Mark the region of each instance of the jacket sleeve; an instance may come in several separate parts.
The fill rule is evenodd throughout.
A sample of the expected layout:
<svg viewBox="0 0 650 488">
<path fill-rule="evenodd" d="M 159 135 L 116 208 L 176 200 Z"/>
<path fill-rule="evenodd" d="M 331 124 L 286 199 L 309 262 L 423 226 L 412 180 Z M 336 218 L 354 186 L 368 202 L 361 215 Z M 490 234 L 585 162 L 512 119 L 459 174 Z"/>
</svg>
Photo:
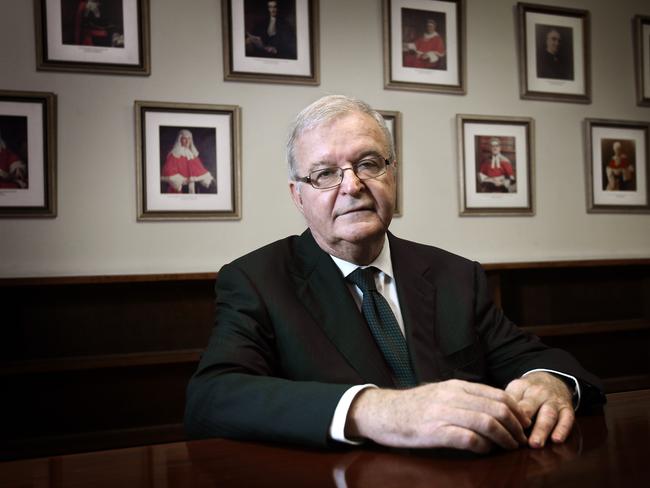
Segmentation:
<svg viewBox="0 0 650 488">
<path fill-rule="evenodd" d="M 222 437 L 244 440 L 276 441 L 318 446 L 326 446 L 329 442 L 328 434 L 330 422 L 339 399 L 351 385 L 322 383 L 315 381 L 293 381 L 282 377 L 282 360 L 276 350 L 274 327 L 268 311 L 268 307 L 255 284 L 243 269 L 234 264 L 223 266 L 216 284 L 217 303 L 215 323 L 209 343 L 188 386 L 185 416 L 186 431 L 191 438 Z"/>
<path fill-rule="evenodd" d="M 475 269 L 475 314 L 478 333 L 486 353 L 486 361 L 494 384 L 504 387 L 512 380 L 533 369 L 551 369 L 573 376 L 579 381 L 582 394 L 580 410 L 585 410 L 605 403 L 602 383 L 597 377 L 585 370 L 573 356 L 563 350 L 549 347 L 542 343 L 539 338 L 515 326 L 493 302 L 489 295 L 485 273 L 478 263 L 474 263 Z"/>
</svg>

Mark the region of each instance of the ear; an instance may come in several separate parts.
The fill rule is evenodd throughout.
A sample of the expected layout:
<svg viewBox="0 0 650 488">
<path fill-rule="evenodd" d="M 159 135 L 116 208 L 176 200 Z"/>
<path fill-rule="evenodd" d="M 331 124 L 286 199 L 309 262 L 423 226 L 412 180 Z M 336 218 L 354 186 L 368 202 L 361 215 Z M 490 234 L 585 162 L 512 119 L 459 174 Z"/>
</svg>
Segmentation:
<svg viewBox="0 0 650 488">
<path fill-rule="evenodd" d="M 295 205 L 302 214 L 303 212 L 303 208 L 302 197 L 300 191 L 300 182 L 297 182 L 290 179 L 289 184 L 289 188 L 291 197 Z"/>
</svg>

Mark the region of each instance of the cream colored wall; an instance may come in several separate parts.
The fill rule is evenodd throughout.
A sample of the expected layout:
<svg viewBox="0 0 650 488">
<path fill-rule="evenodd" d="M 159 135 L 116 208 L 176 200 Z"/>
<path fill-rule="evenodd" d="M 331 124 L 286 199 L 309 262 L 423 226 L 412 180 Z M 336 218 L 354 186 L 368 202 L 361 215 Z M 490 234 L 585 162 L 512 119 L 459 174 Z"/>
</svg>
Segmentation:
<svg viewBox="0 0 650 488">
<path fill-rule="evenodd" d="M 649 121 L 650 109 L 635 106 L 631 19 L 634 14 L 650 15 L 648 0 L 549 1 L 545 3 L 587 9 L 591 11 L 593 102 L 588 105 L 520 100 L 515 40 L 514 0 L 467 0 L 467 96 L 458 96 L 387 90 L 383 89 L 380 0 L 320 0 L 321 82 L 319 87 L 223 82 L 220 2 L 216 0 L 151 0 L 151 77 L 140 77 L 36 72 L 32 1 L 0 0 L 0 89 L 51 91 L 58 95 L 58 216 L 54 219 L 0 219 L 0 277 L 215 271 L 223 264 L 263 244 L 303 230 L 304 223 L 290 201 L 287 190 L 283 148 L 287 125 L 298 110 L 323 94 L 342 93 L 363 98 L 377 108 L 403 112 L 403 216 L 393 221 L 392 230 L 399 236 L 432 244 L 483 262 L 650 256 L 650 215 L 595 215 L 586 213 L 582 119 L 586 117 Z M 229 104 L 242 106 L 243 146 L 243 216 L 239 222 L 136 222 L 134 100 Z M 532 217 L 459 217 L 455 114 L 525 115 L 535 118 L 536 158 L 536 215 Z"/>
</svg>

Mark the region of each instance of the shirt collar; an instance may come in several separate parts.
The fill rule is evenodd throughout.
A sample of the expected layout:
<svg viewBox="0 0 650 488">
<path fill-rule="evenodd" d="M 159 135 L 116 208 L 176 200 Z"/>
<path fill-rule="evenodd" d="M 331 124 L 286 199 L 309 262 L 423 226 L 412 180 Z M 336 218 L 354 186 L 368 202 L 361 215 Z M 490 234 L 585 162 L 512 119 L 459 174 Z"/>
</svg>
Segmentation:
<svg viewBox="0 0 650 488">
<path fill-rule="evenodd" d="M 335 263 L 341 271 L 344 277 L 346 277 L 359 267 L 364 268 L 370 266 L 374 266 L 392 279 L 394 275 L 393 272 L 389 241 L 387 234 L 385 236 L 384 244 L 380 253 L 374 261 L 367 266 L 360 266 L 354 263 L 349 262 L 334 256 L 330 255 Z"/>
</svg>

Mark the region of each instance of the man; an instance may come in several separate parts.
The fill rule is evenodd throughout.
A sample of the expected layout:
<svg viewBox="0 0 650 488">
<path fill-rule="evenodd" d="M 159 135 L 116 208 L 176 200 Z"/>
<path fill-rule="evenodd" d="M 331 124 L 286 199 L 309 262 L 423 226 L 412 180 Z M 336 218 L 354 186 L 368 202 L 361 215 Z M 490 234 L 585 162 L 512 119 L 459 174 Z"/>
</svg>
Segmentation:
<svg viewBox="0 0 650 488">
<path fill-rule="evenodd" d="M 0 133 L 0 189 L 23 189 L 27 188 L 27 169 L 25 163 L 12 151 L 8 148 Z"/>
<path fill-rule="evenodd" d="M 274 242 L 223 267 L 218 276 L 216 323 L 210 342 L 188 387 L 185 423 L 190 437 L 222 436 L 239 439 L 289 442 L 323 446 L 344 442 L 368 442 L 400 447 L 451 447 L 485 453 L 496 446 L 513 449 L 526 443 L 539 448 L 549 437 L 555 442 L 565 441 L 574 419 L 571 390 L 579 388 L 581 405 L 602 402 L 598 380 L 583 370 L 569 354 L 548 348 L 510 323 L 489 299 L 485 277 L 478 265 L 442 250 L 400 239 L 388 232 L 395 205 L 396 163 L 392 140 L 381 115 L 359 100 L 330 95 L 313 103 L 297 116 L 288 145 L 291 196 L 310 228 L 301 235 Z M 532 425 L 528 439 L 523 430 Z"/>
<path fill-rule="evenodd" d="M 124 36 L 119 27 L 111 22 L 101 10 L 101 2 L 98 0 L 80 0 L 77 9 L 75 17 L 75 44 L 89 46 L 114 47 L 124 47 Z"/>
<path fill-rule="evenodd" d="M 196 183 L 198 183 L 208 190 L 215 179 L 210 172 L 205 168 L 199 156 L 199 152 L 194 144 L 192 134 L 189 130 L 183 129 L 178 132 L 175 144 L 172 149 L 167 155 L 162 170 L 161 181 L 166 184 L 165 193 L 196 193 Z"/>
<path fill-rule="evenodd" d="M 636 191 L 634 166 L 629 160 L 626 154 L 622 152 L 622 146 L 620 141 L 615 141 L 612 148 L 614 153 L 610 161 L 606 167 L 606 174 L 607 178 L 605 191 Z"/>
<path fill-rule="evenodd" d="M 246 37 L 245 41 L 246 49 L 246 55 L 253 57 L 269 57 L 285 59 L 297 59 L 296 48 L 296 36 L 295 27 L 285 19 L 278 16 L 278 1 L 267 1 L 268 15 L 264 21 L 257 24 L 250 32 L 246 32 Z"/>
<path fill-rule="evenodd" d="M 479 184 L 479 192 L 498 193 L 506 193 L 512 191 L 515 175 L 512 165 L 508 158 L 501 154 L 501 145 L 499 137 L 493 137 L 490 141 L 490 148 L 491 152 L 490 157 L 486 159 L 481 163 L 478 174 Z"/>
<path fill-rule="evenodd" d="M 405 44 L 403 52 L 403 66 L 408 67 L 434 69 L 444 69 L 443 65 L 445 53 L 444 41 L 437 31 L 437 25 L 434 19 L 431 18 L 426 21 L 426 32 L 414 42 L 410 42 Z"/>
<path fill-rule="evenodd" d="M 544 38 L 545 40 L 543 48 L 538 52 L 537 61 L 537 76 L 540 78 L 560 79 L 567 80 L 573 80 L 573 66 L 571 60 L 567 59 L 564 52 L 561 48 L 561 34 L 557 28 L 551 27 L 548 30 Z"/>
</svg>

